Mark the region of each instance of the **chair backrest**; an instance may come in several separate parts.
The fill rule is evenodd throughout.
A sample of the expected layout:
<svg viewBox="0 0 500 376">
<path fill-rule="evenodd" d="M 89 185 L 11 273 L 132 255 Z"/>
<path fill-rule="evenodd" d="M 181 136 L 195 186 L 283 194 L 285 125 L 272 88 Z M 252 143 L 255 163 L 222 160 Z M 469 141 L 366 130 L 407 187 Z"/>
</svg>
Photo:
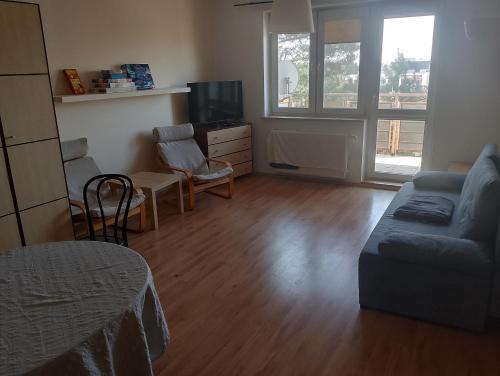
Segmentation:
<svg viewBox="0 0 500 376">
<path fill-rule="evenodd" d="M 209 170 L 205 157 L 194 139 L 194 130 L 192 124 L 187 124 L 154 128 L 153 133 L 154 140 L 157 144 L 157 150 L 160 157 L 163 162 L 173 167 L 192 170 L 196 174 L 206 174 Z"/>
<path fill-rule="evenodd" d="M 85 185 L 91 178 L 102 174 L 92 157 L 87 156 L 88 150 L 87 138 L 81 138 L 78 139 L 61 142 L 61 146 L 70 200 L 71 199 L 83 201 L 83 190 Z"/>
<path fill-rule="evenodd" d="M 127 227 L 128 216 L 133 195 L 133 182 L 128 176 L 117 174 L 105 174 L 92 177 L 85 183 L 83 190 L 83 195 L 87 216 L 87 220 L 90 240 L 98 240 L 95 232 L 94 223 L 95 218 L 102 221 L 102 239 L 106 242 L 110 242 L 110 238 L 108 235 L 106 221 L 110 214 L 105 212 L 102 200 L 111 181 L 115 187 L 113 190 L 122 192 L 114 215 L 113 236 L 114 243 L 128 246 Z M 91 207 L 90 202 L 95 199 L 97 202 L 97 206 L 99 210 L 99 215 L 95 216 L 93 212 L 94 206 Z M 121 230 L 122 234 L 121 238 L 117 235 L 120 224 L 120 216 L 122 219 Z"/>
</svg>

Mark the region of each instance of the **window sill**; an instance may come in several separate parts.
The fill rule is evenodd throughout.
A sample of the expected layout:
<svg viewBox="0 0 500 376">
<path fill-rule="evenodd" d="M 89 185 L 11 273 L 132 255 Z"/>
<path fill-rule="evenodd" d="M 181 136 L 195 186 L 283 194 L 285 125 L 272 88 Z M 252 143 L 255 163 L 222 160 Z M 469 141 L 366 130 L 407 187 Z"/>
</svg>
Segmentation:
<svg viewBox="0 0 500 376">
<path fill-rule="evenodd" d="M 363 121 L 367 121 L 367 117 L 357 116 L 351 116 L 341 117 L 337 116 L 333 117 L 317 116 L 297 116 L 277 115 L 266 115 L 261 117 L 264 119 L 270 119 L 268 120 L 277 119 L 288 120 L 292 119 L 297 120 L 307 120 L 336 121 L 351 121 L 356 122 Z"/>
</svg>

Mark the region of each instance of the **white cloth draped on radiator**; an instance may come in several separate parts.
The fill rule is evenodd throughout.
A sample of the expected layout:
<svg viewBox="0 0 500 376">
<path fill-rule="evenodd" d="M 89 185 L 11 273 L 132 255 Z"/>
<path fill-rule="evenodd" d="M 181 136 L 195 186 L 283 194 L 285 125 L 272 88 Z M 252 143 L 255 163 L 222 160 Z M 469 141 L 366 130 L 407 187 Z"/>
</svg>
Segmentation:
<svg viewBox="0 0 500 376">
<path fill-rule="evenodd" d="M 345 174 L 347 170 L 347 136 L 340 134 L 331 134 L 297 131 L 293 131 L 271 130 L 268 140 L 268 157 L 270 163 L 285 164 L 305 168 L 326 169 L 336 171 Z"/>
</svg>

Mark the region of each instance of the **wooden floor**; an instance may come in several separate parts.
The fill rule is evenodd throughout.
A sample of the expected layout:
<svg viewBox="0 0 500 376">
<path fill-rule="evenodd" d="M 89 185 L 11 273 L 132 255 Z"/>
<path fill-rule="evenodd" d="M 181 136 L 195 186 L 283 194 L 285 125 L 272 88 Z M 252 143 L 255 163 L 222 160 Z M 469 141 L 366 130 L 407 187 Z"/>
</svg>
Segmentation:
<svg viewBox="0 0 500 376">
<path fill-rule="evenodd" d="M 367 310 L 361 311 L 358 305 L 357 262 L 360 251 L 374 226 L 393 197 L 395 192 L 260 176 L 237 179 L 235 199 L 227 200 L 205 194 L 199 196 L 196 209 L 181 216 L 174 208 L 164 204 L 160 206 L 160 230 L 132 236 L 131 247 L 143 254 L 150 265 L 171 332 L 172 342 L 166 353 L 155 365 L 156 375 L 375 375 L 414 376 L 421 375 L 500 375 L 500 330 L 493 327 L 485 334 L 472 333 Z"/>
</svg>

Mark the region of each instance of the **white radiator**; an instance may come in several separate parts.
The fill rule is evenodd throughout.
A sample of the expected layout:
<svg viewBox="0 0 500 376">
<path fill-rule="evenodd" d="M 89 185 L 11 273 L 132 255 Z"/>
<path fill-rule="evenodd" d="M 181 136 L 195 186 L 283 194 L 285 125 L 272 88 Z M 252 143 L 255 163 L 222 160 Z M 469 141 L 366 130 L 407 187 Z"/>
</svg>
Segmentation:
<svg viewBox="0 0 500 376">
<path fill-rule="evenodd" d="M 271 130 L 268 140 L 268 155 L 269 161 L 273 166 L 282 165 L 292 168 L 302 168 L 323 169 L 333 171 L 345 177 L 347 173 L 348 161 L 348 137 L 344 134 L 334 134 L 310 132 L 296 131 Z"/>
</svg>

